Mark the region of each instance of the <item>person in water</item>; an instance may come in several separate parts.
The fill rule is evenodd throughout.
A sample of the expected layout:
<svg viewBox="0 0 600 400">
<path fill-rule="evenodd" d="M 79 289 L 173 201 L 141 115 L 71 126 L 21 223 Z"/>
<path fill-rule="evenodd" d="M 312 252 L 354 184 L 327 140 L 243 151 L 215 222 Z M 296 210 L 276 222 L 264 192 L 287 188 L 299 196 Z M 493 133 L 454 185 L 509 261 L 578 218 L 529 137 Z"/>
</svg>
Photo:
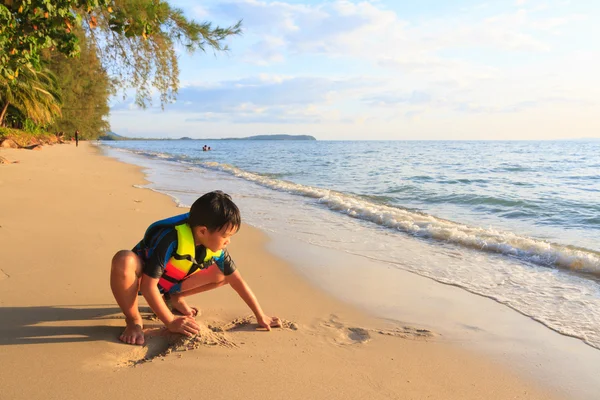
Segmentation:
<svg viewBox="0 0 600 400">
<path fill-rule="evenodd" d="M 138 307 L 138 293 L 142 294 L 157 316 L 171 332 L 192 336 L 198 332 L 199 327 L 195 319 L 199 310 L 188 305 L 183 298 L 229 284 L 233 288 L 253 312 L 259 325 L 268 330 L 282 325 L 278 317 L 266 316 L 249 286 L 245 282 L 226 249 L 232 237 L 241 227 L 241 218 L 239 210 L 229 196 L 221 191 L 214 191 L 205 194 L 194 202 L 189 213 L 158 221 L 150 225 L 141 241 L 131 250 L 120 250 L 112 259 L 110 283 L 113 294 L 126 319 L 126 328 L 119 338 L 123 343 L 144 345 L 143 323 Z M 166 305 L 170 299 L 172 310 Z"/>
</svg>

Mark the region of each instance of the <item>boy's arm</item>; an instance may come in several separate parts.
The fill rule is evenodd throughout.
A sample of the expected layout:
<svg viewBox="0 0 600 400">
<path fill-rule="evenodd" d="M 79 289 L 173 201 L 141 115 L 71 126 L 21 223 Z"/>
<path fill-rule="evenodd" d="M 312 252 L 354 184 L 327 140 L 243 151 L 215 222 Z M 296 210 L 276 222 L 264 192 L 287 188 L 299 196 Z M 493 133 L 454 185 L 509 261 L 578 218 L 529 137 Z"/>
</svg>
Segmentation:
<svg viewBox="0 0 600 400">
<path fill-rule="evenodd" d="M 244 281 L 240 273 L 236 270 L 231 274 L 226 276 L 226 282 L 233 288 L 249 307 L 251 309 L 255 316 L 259 325 L 268 330 L 272 327 L 280 327 L 281 323 L 278 317 L 272 317 L 265 315 L 261 308 L 259 303 L 249 286 Z"/>
<path fill-rule="evenodd" d="M 153 278 L 143 273 L 140 288 L 142 294 L 148 303 L 150 307 L 156 314 L 159 319 L 167 326 L 175 318 L 174 316 L 167 306 L 158 288 L 158 283 L 159 279 Z"/>
<path fill-rule="evenodd" d="M 142 274 L 141 284 L 140 287 L 142 294 L 150 307 L 169 330 L 173 332 L 183 333 L 189 336 L 197 333 L 199 328 L 194 319 L 186 316 L 176 318 L 168 308 L 158 288 L 158 283 L 159 279 L 148 276 L 150 275 Z"/>
</svg>

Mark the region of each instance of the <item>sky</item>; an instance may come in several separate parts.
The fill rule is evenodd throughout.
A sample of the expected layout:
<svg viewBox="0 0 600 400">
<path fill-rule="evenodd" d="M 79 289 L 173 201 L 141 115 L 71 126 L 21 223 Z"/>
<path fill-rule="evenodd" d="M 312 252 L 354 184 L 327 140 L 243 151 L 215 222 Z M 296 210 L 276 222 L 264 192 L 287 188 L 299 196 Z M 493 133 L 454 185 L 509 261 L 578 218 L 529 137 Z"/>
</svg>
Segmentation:
<svg viewBox="0 0 600 400">
<path fill-rule="evenodd" d="M 117 96 L 111 103 L 110 123 L 113 132 L 130 137 L 165 138 L 220 138 L 270 134 L 309 134 L 320 140 L 540 140 L 600 137 L 600 23 L 600 0 L 507 0 L 498 1 L 446 0 L 416 0 L 328 1 L 298 0 L 269 1 L 255 0 L 212 1 L 170 0 L 171 4 L 182 9 L 191 19 L 229 26 L 242 19 L 243 35 L 227 39 L 230 52 L 216 54 L 211 51 L 191 55 L 179 50 L 181 88 L 176 101 L 162 109 L 158 101 L 144 111 L 136 107 L 132 97 Z"/>
</svg>

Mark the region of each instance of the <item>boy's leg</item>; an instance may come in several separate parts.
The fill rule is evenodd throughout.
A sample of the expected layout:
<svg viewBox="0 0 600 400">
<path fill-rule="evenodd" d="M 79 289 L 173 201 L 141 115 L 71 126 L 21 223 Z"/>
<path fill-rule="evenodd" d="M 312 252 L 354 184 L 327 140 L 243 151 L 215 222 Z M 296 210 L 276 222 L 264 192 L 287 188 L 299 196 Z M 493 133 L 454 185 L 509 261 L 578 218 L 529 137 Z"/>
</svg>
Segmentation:
<svg viewBox="0 0 600 400">
<path fill-rule="evenodd" d="M 214 264 L 204 270 L 198 271 L 182 282 L 180 291 L 175 293 L 171 293 L 170 296 L 171 305 L 177 310 L 185 315 L 194 316 L 194 309 L 188 306 L 184 299 L 184 297 L 210 290 L 217 288 L 226 284 L 225 277 L 216 264 Z"/>
<path fill-rule="evenodd" d="M 110 279 L 110 283 L 113 294 L 126 319 L 126 327 L 119 339 L 125 343 L 141 345 L 144 345 L 143 322 L 138 307 L 138 294 L 140 278 L 142 273 L 142 264 L 140 259 L 134 252 L 127 250 L 121 250 L 115 254 L 112 260 Z"/>
</svg>

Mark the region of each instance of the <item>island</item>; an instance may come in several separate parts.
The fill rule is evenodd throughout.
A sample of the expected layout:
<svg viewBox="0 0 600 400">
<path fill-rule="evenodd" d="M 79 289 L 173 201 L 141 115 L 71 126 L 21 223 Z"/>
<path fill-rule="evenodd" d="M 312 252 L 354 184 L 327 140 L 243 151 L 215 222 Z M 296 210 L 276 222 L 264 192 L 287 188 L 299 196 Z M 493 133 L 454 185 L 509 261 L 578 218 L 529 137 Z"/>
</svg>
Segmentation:
<svg viewBox="0 0 600 400">
<path fill-rule="evenodd" d="M 98 139 L 101 140 L 107 140 L 111 141 L 116 140 L 132 140 L 128 138 L 117 134 L 111 131 L 110 131 L 105 134 L 99 136 Z"/>
<path fill-rule="evenodd" d="M 108 133 L 99 137 L 99 140 L 111 141 L 116 140 L 145 140 L 143 141 L 152 140 L 201 140 L 205 141 L 210 140 L 210 141 L 217 140 L 302 140 L 317 141 L 315 137 L 308 135 L 294 135 L 282 134 L 262 135 L 258 135 L 240 138 L 192 138 L 188 137 L 174 138 L 131 138 L 119 135 L 113 132 L 108 132 Z"/>
</svg>

